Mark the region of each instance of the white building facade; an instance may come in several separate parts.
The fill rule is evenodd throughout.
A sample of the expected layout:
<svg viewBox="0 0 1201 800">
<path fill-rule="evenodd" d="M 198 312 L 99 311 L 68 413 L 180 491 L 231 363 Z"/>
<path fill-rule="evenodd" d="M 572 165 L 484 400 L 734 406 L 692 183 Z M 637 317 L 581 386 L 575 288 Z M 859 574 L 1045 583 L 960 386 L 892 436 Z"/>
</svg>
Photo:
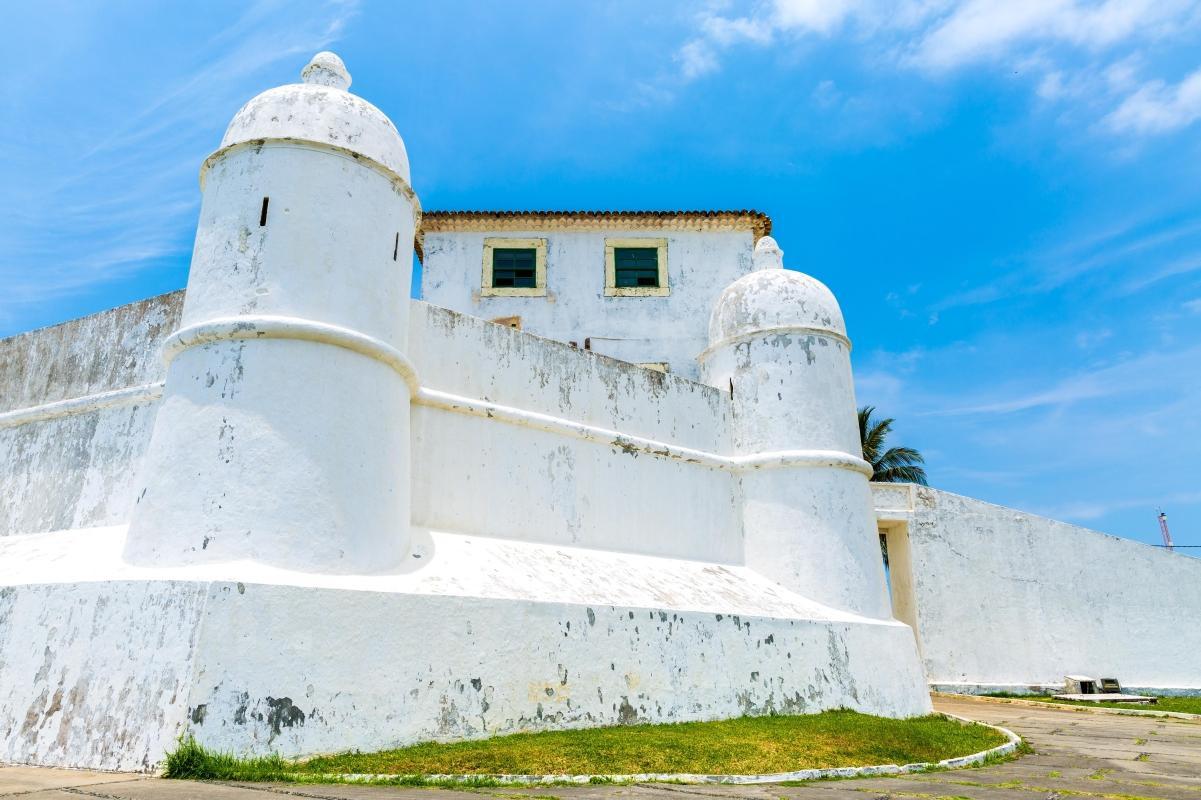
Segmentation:
<svg viewBox="0 0 1201 800">
<path fill-rule="evenodd" d="M 708 318 L 723 288 L 750 271 L 753 245 L 770 231 L 770 219 L 756 211 L 681 212 L 434 212 L 424 215 L 419 252 L 422 259 L 422 297 L 428 302 L 626 361 L 699 379 L 698 356 L 708 346 Z M 507 257 L 514 266 L 502 266 Z"/>
<path fill-rule="evenodd" d="M 401 137 L 379 110 L 349 92 L 349 73 L 333 54 L 318 54 L 296 84 L 267 91 L 243 107 L 203 169 L 200 220 L 187 290 L 0 341 L 0 761 L 114 769 L 152 770 L 183 733 L 221 751 L 293 756 L 544 729 L 848 708 L 900 718 L 929 712 L 929 683 L 963 686 L 1048 684 L 1065 672 L 1112 672 L 1129 684 L 1186 691 L 1201 686 L 1196 636 L 1155 628 L 1156 645 L 1101 646 L 1147 615 L 1151 581 L 1113 589 L 1118 567 L 1173 574 L 1179 608 L 1200 608 L 1201 562 L 925 489 L 872 487 L 857 442 L 848 332 L 835 299 L 818 280 L 784 268 L 766 217 L 754 212 L 566 213 L 421 212 Z M 1044 558 L 1063 551 L 1061 535 L 1100 554 L 1063 583 Z M 1034 617 L 1057 629 L 1038 650 L 1011 647 Z M 405 297 L 414 245 L 423 257 L 425 302 Z M 890 538 L 891 598 L 879 552 L 878 527 Z"/>
</svg>

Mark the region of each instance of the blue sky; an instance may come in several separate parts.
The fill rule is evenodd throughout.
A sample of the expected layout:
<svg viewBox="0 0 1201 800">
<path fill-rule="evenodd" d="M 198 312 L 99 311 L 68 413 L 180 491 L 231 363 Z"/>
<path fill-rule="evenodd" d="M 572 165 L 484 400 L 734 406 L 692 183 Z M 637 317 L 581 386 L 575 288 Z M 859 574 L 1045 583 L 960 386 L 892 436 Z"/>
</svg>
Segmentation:
<svg viewBox="0 0 1201 800">
<path fill-rule="evenodd" d="M 782 0 L 758 3 L 239 2 L 194 3 L 40 3 L 6 9 L 6 80 L 1 84 L 0 337 L 184 286 L 198 206 L 197 169 L 240 104 L 265 88 L 293 80 L 314 51 L 333 48 L 347 61 L 357 91 L 389 114 L 407 141 L 416 188 L 426 208 L 757 208 L 772 215 L 787 264 L 828 282 L 843 304 L 854 344 L 859 399 L 898 419 L 898 438 L 926 453 L 932 482 L 942 488 L 1157 543 L 1156 508 L 1168 510 L 1177 542 L 1201 545 L 1201 484 L 1194 472 L 1201 432 L 1201 4 L 1169 0 L 892 0 Z"/>
</svg>

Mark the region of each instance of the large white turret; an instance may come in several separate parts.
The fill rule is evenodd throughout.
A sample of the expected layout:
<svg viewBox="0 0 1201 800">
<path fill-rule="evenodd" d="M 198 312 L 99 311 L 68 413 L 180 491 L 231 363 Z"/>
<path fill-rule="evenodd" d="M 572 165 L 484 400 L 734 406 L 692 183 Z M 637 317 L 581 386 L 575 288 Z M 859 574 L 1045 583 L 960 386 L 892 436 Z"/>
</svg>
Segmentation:
<svg viewBox="0 0 1201 800">
<path fill-rule="evenodd" d="M 139 563 L 174 564 L 245 559 L 311 572 L 364 572 L 391 567 L 407 550 L 409 519 L 409 402 L 415 380 L 406 356 L 412 245 L 420 206 L 410 186 L 406 149 L 394 126 L 380 110 L 347 91 L 351 78 L 337 55 L 320 52 L 303 71 L 303 83 L 274 88 L 252 99 L 235 115 L 219 147 L 201 169 L 202 204 L 181 327 L 165 344 L 168 373 L 126 546 L 126 558 Z"/>
<path fill-rule="evenodd" d="M 710 346 L 700 357 L 705 382 L 733 393 L 734 448 L 750 467 L 742 479 L 746 564 L 802 595 L 837 608 L 879 618 L 891 617 L 869 488 L 870 467 L 861 457 L 847 334 L 839 305 L 827 287 L 810 276 L 783 268 L 782 253 L 772 237 L 762 237 L 754 249 L 755 270 L 734 282 L 721 294 L 710 319 Z"/>
</svg>

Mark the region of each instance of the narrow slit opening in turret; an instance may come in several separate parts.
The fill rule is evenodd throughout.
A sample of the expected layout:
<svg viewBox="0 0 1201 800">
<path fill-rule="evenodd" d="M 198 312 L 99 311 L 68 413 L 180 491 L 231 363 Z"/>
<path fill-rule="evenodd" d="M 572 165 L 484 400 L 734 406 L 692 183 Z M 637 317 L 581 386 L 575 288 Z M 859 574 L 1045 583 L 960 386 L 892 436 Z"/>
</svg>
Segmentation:
<svg viewBox="0 0 1201 800">
<path fill-rule="evenodd" d="M 394 242 L 393 261 L 398 261 L 399 239 L 399 232 L 396 232 Z"/>
<path fill-rule="evenodd" d="M 264 227 L 266 225 L 269 201 L 269 197 L 263 197 L 259 223 L 260 227 Z"/>
</svg>

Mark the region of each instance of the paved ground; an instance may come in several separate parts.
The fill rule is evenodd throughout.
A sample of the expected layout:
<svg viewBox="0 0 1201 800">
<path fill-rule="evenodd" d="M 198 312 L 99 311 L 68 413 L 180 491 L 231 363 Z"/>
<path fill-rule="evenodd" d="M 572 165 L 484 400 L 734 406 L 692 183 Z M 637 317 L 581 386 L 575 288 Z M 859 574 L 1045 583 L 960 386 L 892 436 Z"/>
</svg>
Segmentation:
<svg viewBox="0 0 1201 800">
<path fill-rule="evenodd" d="M 514 788 L 462 791 L 355 786 L 237 785 L 172 781 L 126 775 L 0 766 L 0 798 L 20 796 L 29 800 L 80 800 L 87 797 L 126 800 L 282 800 L 290 797 L 317 800 L 463 800 L 473 793 L 489 800 L 583 800 L 618 798 L 625 800 L 702 800 L 696 796 L 741 800 L 1061 800 L 1201 800 L 1201 723 L 1097 714 L 961 699 L 937 698 L 937 709 L 1008 727 L 1026 738 L 1037 753 L 998 766 L 905 777 L 816 782 L 795 786 L 763 785 L 746 787 L 661 785 Z"/>
</svg>

